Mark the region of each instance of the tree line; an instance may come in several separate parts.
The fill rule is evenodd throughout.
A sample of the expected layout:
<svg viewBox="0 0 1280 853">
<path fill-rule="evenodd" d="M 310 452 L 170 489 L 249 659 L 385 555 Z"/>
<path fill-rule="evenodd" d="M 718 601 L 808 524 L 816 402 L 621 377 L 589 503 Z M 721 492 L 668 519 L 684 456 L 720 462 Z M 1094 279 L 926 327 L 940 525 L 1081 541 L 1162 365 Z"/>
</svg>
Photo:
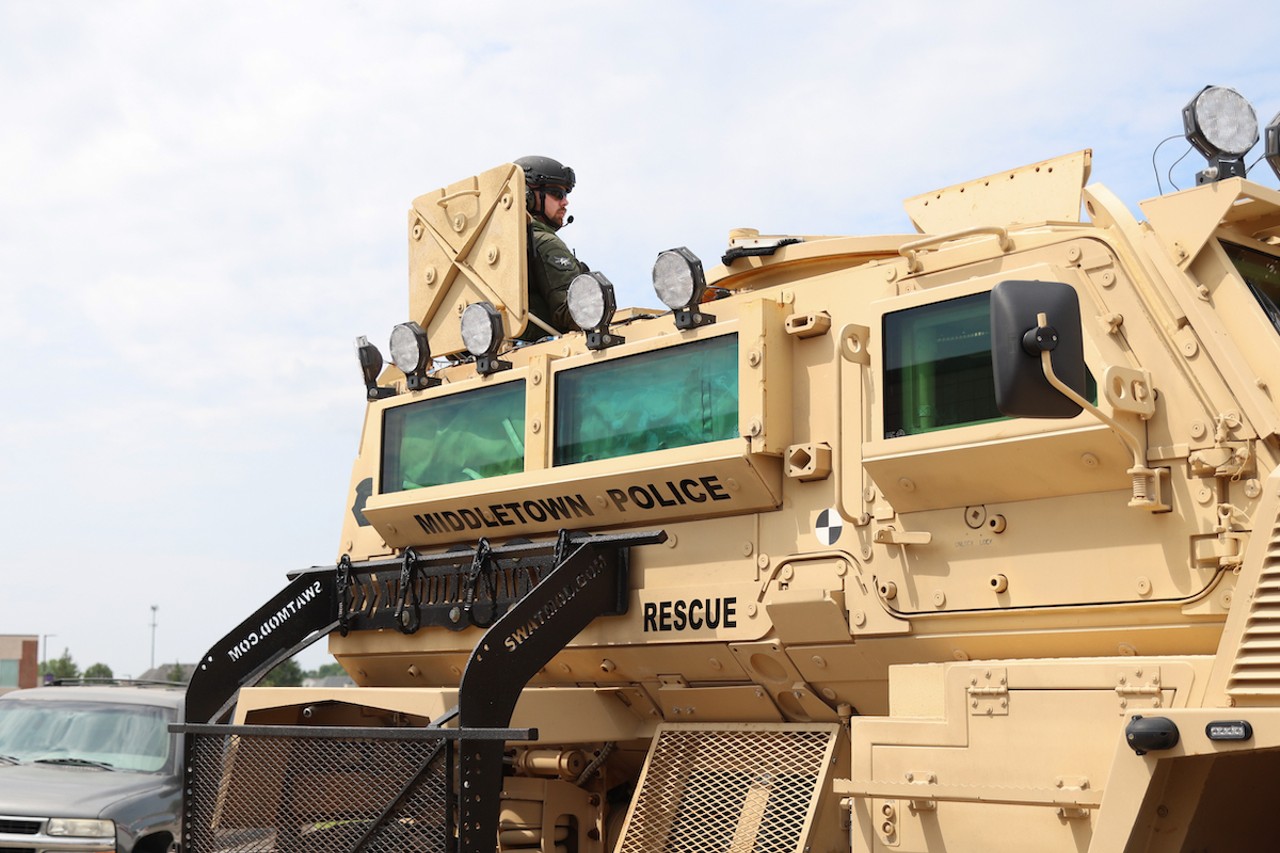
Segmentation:
<svg viewBox="0 0 1280 853">
<path fill-rule="evenodd" d="M 41 662 L 39 670 L 42 683 L 46 676 L 59 680 L 110 680 L 116 677 L 110 666 L 100 662 L 89 665 L 82 671 L 71 655 L 69 649 L 65 648 L 60 657 Z M 344 670 L 336 661 L 322 665 L 312 670 L 303 670 L 296 660 L 289 659 L 275 667 L 258 683 L 262 686 L 301 686 L 304 679 L 325 677 L 343 674 Z M 164 675 L 163 680 L 184 684 L 189 680 L 191 668 L 175 662 Z"/>
</svg>

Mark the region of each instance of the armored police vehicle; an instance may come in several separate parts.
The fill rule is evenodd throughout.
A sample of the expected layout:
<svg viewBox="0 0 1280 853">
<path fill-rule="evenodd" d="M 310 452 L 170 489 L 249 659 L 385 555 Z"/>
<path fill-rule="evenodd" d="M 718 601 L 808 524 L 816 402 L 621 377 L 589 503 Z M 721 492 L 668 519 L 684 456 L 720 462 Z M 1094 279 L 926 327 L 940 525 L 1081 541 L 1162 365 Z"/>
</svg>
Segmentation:
<svg viewBox="0 0 1280 853">
<path fill-rule="evenodd" d="M 1140 219 L 1104 186 L 1088 184 L 1092 153 L 1076 153 L 908 199 L 915 234 L 851 237 L 768 235 L 740 228 L 713 269 L 682 247 L 659 253 L 652 278 L 664 311 L 619 309 L 603 273 L 575 278 L 569 300 L 579 331 L 517 346 L 530 321 L 524 173 L 509 163 L 416 198 L 408 215 L 409 319 L 391 332 L 391 367 L 367 340 L 358 346 L 368 404 L 335 565 L 298 571 L 286 588 L 210 650 L 188 694 L 186 850 L 659 851 L 1109 851 L 1270 849 L 1280 741 L 1280 193 L 1247 178 L 1244 158 L 1259 139 L 1256 113 L 1234 90 L 1208 87 L 1185 108 L 1186 137 L 1208 160 L 1196 187 L 1142 202 Z M 253 688 L 267 669 L 320 636 L 359 688 L 344 690 Z M 1266 161 L 1280 172 L 1279 121 L 1266 128 Z"/>
</svg>

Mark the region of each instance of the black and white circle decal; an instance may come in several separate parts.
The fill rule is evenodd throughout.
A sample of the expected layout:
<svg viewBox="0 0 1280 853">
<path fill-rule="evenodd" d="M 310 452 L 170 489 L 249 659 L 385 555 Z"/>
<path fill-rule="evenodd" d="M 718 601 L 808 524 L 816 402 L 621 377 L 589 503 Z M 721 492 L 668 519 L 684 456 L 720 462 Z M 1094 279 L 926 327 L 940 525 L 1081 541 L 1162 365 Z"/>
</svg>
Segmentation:
<svg viewBox="0 0 1280 853">
<path fill-rule="evenodd" d="M 827 546 L 834 545 L 840 538 L 842 531 L 842 520 L 836 508 L 832 507 L 824 510 L 819 513 L 815 529 L 815 534 L 819 541 Z"/>
</svg>

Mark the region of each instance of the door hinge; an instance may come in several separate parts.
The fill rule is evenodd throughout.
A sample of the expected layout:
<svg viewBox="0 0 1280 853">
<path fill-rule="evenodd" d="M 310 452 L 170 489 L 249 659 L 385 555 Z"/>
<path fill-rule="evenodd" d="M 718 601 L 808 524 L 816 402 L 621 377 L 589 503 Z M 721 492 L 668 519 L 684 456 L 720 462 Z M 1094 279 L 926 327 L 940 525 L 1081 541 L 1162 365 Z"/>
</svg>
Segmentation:
<svg viewBox="0 0 1280 853">
<path fill-rule="evenodd" d="M 981 673 L 975 673 L 966 688 L 971 716 L 985 716 L 1008 715 L 1009 702 L 1007 670 L 1003 668 L 990 668 Z"/>
</svg>

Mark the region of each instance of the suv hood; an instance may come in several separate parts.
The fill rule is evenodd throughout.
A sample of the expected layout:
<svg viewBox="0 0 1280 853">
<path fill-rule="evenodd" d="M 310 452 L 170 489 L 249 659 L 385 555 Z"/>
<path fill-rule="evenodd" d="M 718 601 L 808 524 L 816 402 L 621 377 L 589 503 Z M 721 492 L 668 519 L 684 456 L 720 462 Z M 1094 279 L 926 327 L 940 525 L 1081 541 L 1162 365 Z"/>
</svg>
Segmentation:
<svg viewBox="0 0 1280 853">
<path fill-rule="evenodd" d="M 0 765 L 0 813 L 14 816 L 99 817 L 111 805 L 143 793 L 174 785 L 174 781 L 165 775 L 74 767 L 24 764 L 20 765 Z"/>
</svg>

